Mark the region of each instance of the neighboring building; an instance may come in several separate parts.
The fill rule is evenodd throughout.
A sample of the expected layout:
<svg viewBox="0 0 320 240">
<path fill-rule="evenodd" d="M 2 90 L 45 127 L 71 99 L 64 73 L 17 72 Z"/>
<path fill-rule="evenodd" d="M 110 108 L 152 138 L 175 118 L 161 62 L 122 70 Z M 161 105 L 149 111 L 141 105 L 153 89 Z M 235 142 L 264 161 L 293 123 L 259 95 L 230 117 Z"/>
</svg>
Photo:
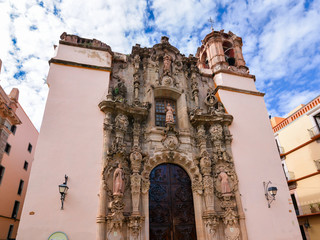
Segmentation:
<svg viewBox="0 0 320 240">
<path fill-rule="evenodd" d="M 0 239 L 15 239 L 17 232 L 25 196 L 28 184 L 29 176 L 37 140 L 38 132 L 18 102 L 18 97 L 19 93 L 18 89 L 13 89 L 8 97 L 0 86 L 0 102 L 1 129 L 0 150 L 1 154 L 0 163 Z"/>
<path fill-rule="evenodd" d="M 299 106 L 288 114 L 288 118 L 272 118 L 271 121 L 282 162 L 284 171 L 287 178 L 293 205 L 298 218 L 303 239 L 314 240 L 320 239 L 320 130 L 320 95 L 307 104 Z"/>
<path fill-rule="evenodd" d="M 286 239 L 301 239 L 299 228 L 279 159 L 262 93 L 256 91 L 254 75 L 250 75 L 242 55 L 242 39 L 231 33 L 213 31 L 204 38 L 196 56 L 186 57 L 170 44 L 167 37 L 162 37 L 161 42 L 150 48 L 143 48 L 137 44 L 128 55 L 113 52 L 109 46 L 101 42 L 63 33 L 55 56 L 50 61 L 50 69 L 47 81 L 50 88 L 22 219 L 18 234 L 18 240 L 63 239 L 95 239 L 100 240 L 141 239 L 243 239 L 265 240 Z M 266 200 L 264 183 L 270 182 L 279 189 L 275 199 L 269 208 Z M 69 187 L 62 211 L 58 187 L 63 183 Z"/>
</svg>

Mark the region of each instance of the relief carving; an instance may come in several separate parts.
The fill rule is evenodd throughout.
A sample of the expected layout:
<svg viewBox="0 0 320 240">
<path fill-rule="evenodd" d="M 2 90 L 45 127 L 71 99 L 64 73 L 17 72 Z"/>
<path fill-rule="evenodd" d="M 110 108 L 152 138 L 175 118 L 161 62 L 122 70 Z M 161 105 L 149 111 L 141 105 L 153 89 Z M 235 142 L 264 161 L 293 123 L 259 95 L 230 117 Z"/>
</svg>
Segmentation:
<svg viewBox="0 0 320 240">
<path fill-rule="evenodd" d="M 212 240 L 216 240 L 217 238 L 217 230 L 219 223 L 218 217 L 215 215 L 205 215 L 204 217 L 203 215 L 204 223 L 206 228 L 206 232 L 208 237 L 208 239 Z"/>
<path fill-rule="evenodd" d="M 169 102 L 166 107 L 166 115 L 165 122 L 168 123 L 174 123 L 174 115 L 173 117 L 174 110 L 171 106 Z"/>
<path fill-rule="evenodd" d="M 123 81 L 122 80 L 118 80 L 118 84 L 114 87 L 113 86 L 112 92 L 113 100 L 117 102 L 125 102 L 126 100 L 126 98 L 127 90 Z"/>
<path fill-rule="evenodd" d="M 223 221 L 225 225 L 225 231 L 224 229 L 225 236 L 227 240 L 239 240 L 240 238 L 240 230 L 238 226 L 238 217 L 235 211 L 231 209 L 227 209 L 223 216 Z"/>
<path fill-rule="evenodd" d="M 236 190 L 237 182 L 236 176 L 234 172 L 235 171 L 230 170 L 225 166 L 224 165 L 220 165 L 216 167 L 215 180 L 215 187 L 218 194 L 218 197 L 228 196 L 233 195 L 235 190 Z"/>
<path fill-rule="evenodd" d="M 130 240 L 137 240 L 141 239 L 140 237 L 140 233 L 144 219 L 144 217 L 138 216 L 130 216 L 128 225 L 130 232 Z"/>
<path fill-rule="evenodd" d="M 122 130 L 120 131 L 126 132 L 127 130 L 127 128 L 129 124 L 127 116 L 126 116 L 122 114 L 118 114 L 115 119 L 115 126 L 117 130 Z"/>
<path fill-rule="evenodd" d="M 123 196 L 124 192 L 125 184 L 125 175 L 121 165 L 121 163 L 119 163 L 118 166 L 114 172 L 113 179 L 113 195 L 116 196 Z"/>
</svg>

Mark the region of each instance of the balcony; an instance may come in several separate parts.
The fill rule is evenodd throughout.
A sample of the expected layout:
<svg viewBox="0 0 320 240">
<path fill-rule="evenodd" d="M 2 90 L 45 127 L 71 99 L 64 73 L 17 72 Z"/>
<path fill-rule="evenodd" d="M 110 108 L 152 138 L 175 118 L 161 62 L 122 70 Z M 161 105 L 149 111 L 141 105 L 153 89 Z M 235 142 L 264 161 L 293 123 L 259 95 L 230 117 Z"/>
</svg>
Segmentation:
<svg viewBox="0 0 320 240">
<path fill-rule="evenodd" d="M 312 203 L 307 205 L 300 205 L 299 207 L 299 211 L 297 208 L 296 211 L 297 215 L 300 216 L 307 215 L 320 214 L 320 202 L 314 202 L 316 203 Z"/>
<path fill-rule="evenodd" d="M 320 134 L 320 132 L 318 126 L 314 126 L 313 128 L 308 129 L 309 134 L 311 138 L 312 139 L 313 139 L 319 136 Z"/>
</svg>

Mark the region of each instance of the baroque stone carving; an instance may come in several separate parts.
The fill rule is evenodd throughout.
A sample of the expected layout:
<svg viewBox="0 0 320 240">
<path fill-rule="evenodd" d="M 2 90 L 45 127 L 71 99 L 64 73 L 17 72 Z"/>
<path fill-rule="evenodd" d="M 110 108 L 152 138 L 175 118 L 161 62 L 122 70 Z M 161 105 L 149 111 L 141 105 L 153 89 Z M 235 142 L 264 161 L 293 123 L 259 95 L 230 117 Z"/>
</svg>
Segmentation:
<svg viewBox="0 0 320 240">
<path fill-rule="evenodd" d="M 174 115 L 173 117 L 174 110 L 171 106 L 169 102 L 166 107 L 166 115 L 165 122 L 168 123 L 174 123 Z"/>
<path fill-rule="evenodd" d="M 176 150 L 179 146 L 180 143 L 179 142 L 178 138 L 174 135 L 170 135 L 166 136 L 162 143 L 163 143 L 163 144 L 165 148 L 166 149 L 171 151 Z"/>
<path fill-rule="evenodd" d="M 116 196 L 122 196 L 124 192 L 125 182 L 125 177 L 124 172 L 122 168 L 121 163 L 119 163 L 118 166 L 114 172 L 113 181 L 113 195 Z"/>
<path fill-rule="evenodd" d="M 172 57 L 166 53 L 163 58 L 164 67 L 163 68 L 163 75 L 171 75 L 171 69 Z"/>
<path fill-rule="evenodd" d="M 112 92 L 113 100 L 119 102 L 125 102 L 126 100 L 126 96 L 127 90 L 125 86 L 123 81 L 119 80 L 116 86 L 114 88 L 113 86 Z"/>
<path fill-rule="evenodd" d="M 235 211 L 231 209 L 227 209 L 223 216 L 223 221 L 226 226 L 225 227 L 224 233 L 227 240 L 239 240 L 240 238 L 240 230 L 238 226 L 238 217 Z"/>
<path fill-rule="evenodd" d="M 140 192 L 141 180 L 141 176 L 137 173 L 133 173 L 130 178 L 131 182 L 131 186 L 132 204 L 132 211 L 133 215 L 139 215 L 139 208 Z"/>
<path fill-rule="evenodd" d="M 204 217 L 203 215 L 204 223 L 206 228 L 206 232 L 208 237 L 208 239 L 218 239 L 216 237 L 217 230 L 219 223 L 218 217 L 215 215 L 205 215 Z"/>
<path fill-rule="evenodd" d="M 138 173 L 140 171 L 142 160 L 142 154 L 140 152 L 138 147 L 136 147 L 138 146 L 134 147 L 132 153 L 130 155 L 131 168 L 133 172 L 134 173 Z"/>
<path fill-rule="evenodd" d="M 217 167 L 216 165 L 215 182 L 215 187 L 218 194 L 218 196 L 222 197 L 223 196 L 227 196 L 233 194 L 236 189 L 237 180 L 234 171 L 228 169 L 226 166 L 222 165 L 218 165 Z"/>
<path fill-rule="evenodd" d="M 118 114 L 116 118 L 115 119 L 115 126 L 117 130 L 122 130 L 120 131 L 126 132 L 127 130 L 127 128 L 129 124 L 127 116 L 126 116 L 122 114 Z"/>
<path fill-rule="evenodd" d="M 143 220 L 144 222 L 144 217 L 138 216 L 130 216 L 128 226 L 130 230 L 130 240 L 139 240 L 141 235 L 140 233 L 142 226 Z"/>
</svg>

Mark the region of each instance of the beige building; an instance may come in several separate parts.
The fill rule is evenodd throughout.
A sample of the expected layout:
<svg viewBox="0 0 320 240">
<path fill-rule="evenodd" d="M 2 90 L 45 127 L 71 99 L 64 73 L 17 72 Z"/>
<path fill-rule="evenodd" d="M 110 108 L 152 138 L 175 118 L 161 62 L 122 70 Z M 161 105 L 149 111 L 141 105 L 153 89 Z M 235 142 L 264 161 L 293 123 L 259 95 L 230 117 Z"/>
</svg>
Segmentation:
<svg viewBox="0 0 320 240">
<path fill-rule="evenodd" d="M 95 39 L 87 39 L 63 33 L 54 57 L 50 61 L 50 68 L 47 81 L 50 88 L 24 208 L 18 235 L 19 240 L 61 239 L 132 240 L 194 239 L 203 240 L 215 239 L 244 240 L 284 240 L 301 239 L 299 228 L 283 173 L 262 93 L 258 92 L 255 86 L 255 77 L 250 74 L 242 55 L 242 39 L 231 32 L 213 31 L 204 38 L 196 56 L 191 55 L 187 57 L 169 43 L 168 37 L 162 37 L 161 42 L 150 47 L 133 46 L 131 54 L 114 53 L 109 46 Z M 277 187 L 276 199 L 267 191 L 270 186 Z M 59 194 L 58 185 L 69 188 L 67 194 Z"/>
<path fill-rule="evenodd" d="M 320 95 L 305 105 L 300 105 L 289 113 L 287 118 L 272 118 L 271 120 L 276 140 L 280 154 L 284 171 L 287 178 L 293 205 L 298 218 L 303 239 L 308 239 L 315 240 L 320 239 L 320 131 Z"/>
<path fill-rule="evenodd" d="M 18 89 L 13 89 L 8 96 L 0 86 L 0 172 L 0 239 L 15 239 L 16 237 L 27 187 L 38 135 L 38 132 L 18 102 L 19 93 Z"/>
</svg>

